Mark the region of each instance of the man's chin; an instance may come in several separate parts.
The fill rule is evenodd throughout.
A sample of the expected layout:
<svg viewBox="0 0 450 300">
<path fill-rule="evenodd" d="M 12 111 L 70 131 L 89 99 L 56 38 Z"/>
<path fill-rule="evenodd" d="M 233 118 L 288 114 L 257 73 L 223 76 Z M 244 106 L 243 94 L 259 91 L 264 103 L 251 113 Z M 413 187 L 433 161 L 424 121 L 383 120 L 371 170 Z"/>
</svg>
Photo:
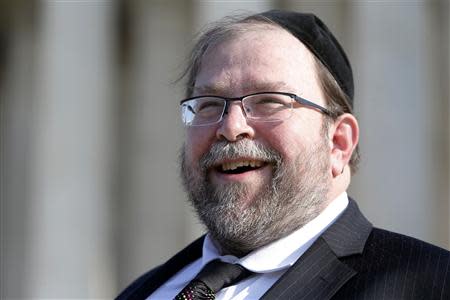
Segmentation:
<svg viewBox="0 0 450 300">
<path fill-rule="evenodd" d="M 216 185 L 218 184 L 213 184 L 214 193 L 214 197 L 213 201 L 217 202 L 225 206 L 232 207 L 238 210 L 243 210 L 251 206 L 256 202 L 259 197 L 257 196 L 262 194 L 262 187 L 257 187 L 251 184 L 234 182 L 235 183 L 231 183 Z"/>
</svg>

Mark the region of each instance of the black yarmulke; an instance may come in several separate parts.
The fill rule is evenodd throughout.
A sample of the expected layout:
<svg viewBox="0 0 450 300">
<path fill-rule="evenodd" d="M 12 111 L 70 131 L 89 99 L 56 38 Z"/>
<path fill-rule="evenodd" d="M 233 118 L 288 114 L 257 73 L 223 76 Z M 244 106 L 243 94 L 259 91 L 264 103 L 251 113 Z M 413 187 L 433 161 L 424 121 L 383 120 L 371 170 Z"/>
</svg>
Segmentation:
<svg viewBox="0 0 450 300">
<path fill-rule="evenodd" d="M 324 64 L 334 77 L 341 88 L 347 95 L 353 108 L 353 101 L 354 91 L 352 70 L 350 63 L 344 51 L 336 39 L 324 23 L 314 14 L 306 13 L 291 12 L 278 10 L 272 10 L 259 14 L 278 24 L 295 36 L 298 39 Z"/>
</svg>

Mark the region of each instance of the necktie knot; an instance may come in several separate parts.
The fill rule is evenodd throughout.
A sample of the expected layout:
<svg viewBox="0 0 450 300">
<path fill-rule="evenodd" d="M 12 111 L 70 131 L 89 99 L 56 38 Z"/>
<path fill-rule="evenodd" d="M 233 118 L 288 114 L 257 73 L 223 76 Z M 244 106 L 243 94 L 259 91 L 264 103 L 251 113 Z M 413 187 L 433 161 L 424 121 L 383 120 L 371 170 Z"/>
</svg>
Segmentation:
<svg viewBox="0 0 450 300">
<path fill-rule="evenodd" d="M 215 299 L 215 293 L 223 288 L 231 285 L 249 276 L 252 273 L 240 265 L 227 263 L 218 260 L 214 260 L 207 264 L 195 278 L 175 297 L 175 300 L 188 300 Z"/>
</svg>

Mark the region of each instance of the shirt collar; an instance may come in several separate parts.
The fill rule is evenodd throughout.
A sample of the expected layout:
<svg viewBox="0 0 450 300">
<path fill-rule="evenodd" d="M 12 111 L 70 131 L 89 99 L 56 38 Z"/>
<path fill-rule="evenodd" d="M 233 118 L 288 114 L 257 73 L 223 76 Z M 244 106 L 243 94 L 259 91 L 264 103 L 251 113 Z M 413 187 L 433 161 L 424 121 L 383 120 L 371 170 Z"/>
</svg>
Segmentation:
<svg viewBox="0 0 450 300">
<path fill-rule="evenodd" d="M 225 262 L 236 263 L 255 273 L 268 273 L 284 269 L 293 265 L 299 258 L 329 226 L 335 222 L 348 205 L 348 199 L 347 194 L 345 191 L 334 200 L 315 218 L 302 227 L 288 235 L 251 252 L 242 258 L 238 258 L 232 255 L 220 255 L 218 250 L 209 234 L 206 237 L 203 246 L 202 267 L 214 259 L 219 259 Z"/>
</svg>

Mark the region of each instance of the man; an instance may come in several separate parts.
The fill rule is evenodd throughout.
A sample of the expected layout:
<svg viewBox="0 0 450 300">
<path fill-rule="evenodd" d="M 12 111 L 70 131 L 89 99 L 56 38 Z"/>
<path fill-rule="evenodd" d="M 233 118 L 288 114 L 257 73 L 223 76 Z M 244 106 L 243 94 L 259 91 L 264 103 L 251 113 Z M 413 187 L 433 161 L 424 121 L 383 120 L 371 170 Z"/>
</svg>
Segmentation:
<svg viewBox="0 0 450 300">
<path fill-rule="evenodd" d="M 194 242 L 167 262 L 139 278 L 120 295 L 119 299 L 273 299 L 450 299 L 449 252 L 418 240 L 372 227 L 359 210 L 355 202 L 347 197 L 346 191 L 358 160 L 358 122 L 352 114 L 353 96 L 353 79 L 350 65 L 344 51 L 324 24 L 315 15 L 278 11 L 270 11 L 241 19 L 231 19 L 217 25 L 202 35 L 192 53 L 192 60 L 187 71 L 187 99 L 181 102 L 183 122 L 186 126 L 186 139 L 181 156 L 182 176 L 191 203 L 208 231 L 207 235 Z"/>
</svg>

